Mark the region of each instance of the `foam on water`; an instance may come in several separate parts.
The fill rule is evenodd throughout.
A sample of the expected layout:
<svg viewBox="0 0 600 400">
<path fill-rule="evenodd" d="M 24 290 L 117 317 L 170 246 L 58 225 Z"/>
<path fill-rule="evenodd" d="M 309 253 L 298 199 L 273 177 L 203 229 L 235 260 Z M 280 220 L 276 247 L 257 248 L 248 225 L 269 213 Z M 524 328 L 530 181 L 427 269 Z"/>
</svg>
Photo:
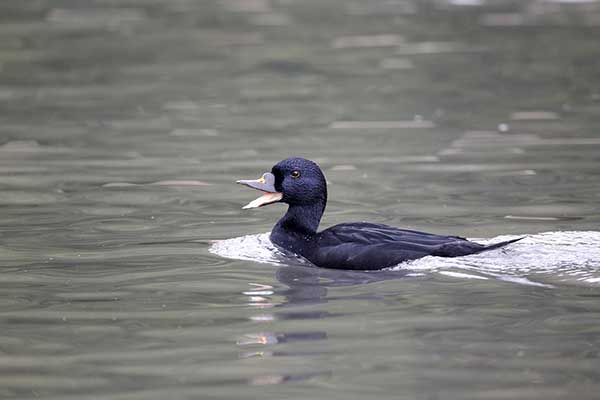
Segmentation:
<svg viewBox="0 0 600 400">
<path fill-rule="evenodd" d="M 276 247 L 270 240 L 270 233 L 250 235 L 223 240 L 217 241 L 209 248 L 209 252 L 226 258 L 251 261 L 276 265 L 312 265 L 307 261 L 300 257 L 290 253 L 286 253 Z"/>
<path fill-rule="evenodd" d="M 600 285 L 600 232 L 592 231 L 568 231 L 564 232 L 546 232 L 527 236 L 522 240 L 501 249 L 463 257 L 450 258 L 428 257 L 400 264 L 391 270 L 410 271 L 412 275 L 423 275 L 435 273 L 459 279 L 497 279 L 509 282 L 539 286 L 550 286 L 562 283 L 596 285 Z M 214 243 L 209 250 L 213 254 L 228 258 L 260 262 L 276 265 L 311 265 L 305 260 L 282 252 L 270 240 L 267 233 L 222 240 Z M 483 243 L 492 243 L 519 237 L 518 235 L 473 240 Z"/>
</svg>

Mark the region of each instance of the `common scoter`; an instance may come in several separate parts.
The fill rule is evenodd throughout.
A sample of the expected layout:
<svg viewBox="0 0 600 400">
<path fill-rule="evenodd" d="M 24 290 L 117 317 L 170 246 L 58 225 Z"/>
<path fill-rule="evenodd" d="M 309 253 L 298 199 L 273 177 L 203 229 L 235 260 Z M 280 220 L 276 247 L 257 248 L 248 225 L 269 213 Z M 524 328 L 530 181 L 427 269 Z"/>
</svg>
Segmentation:
<svg viewBox="0 0 600 400">
<path fill-rule="evenodd" d="M 326 180 L 320 168 L 315 162 L 301 158 L 288 158 L 276 164 L 269 173 L 264 173 L 259 180 L 240 180 L 236 182 L 266 193 L 242 208 L 255 208 L 279 202 L 286 203 L 289 207 L 286 213 L 275 225 L 270 236 L 271 240 L 275 245 L 304 257 L 318 267 L 353 270 L 378 270 L 393 266 L 402 262 L 428 256 L 451 257 L 464 256 L 498 248 L 521 239 L 515 239 L 489 245 L 479 244 L 457 236 L 446 236 L 401 229 L 381 224 L 362 222 L 344 223 L 336 225 L 319 232 L 317 230 L 327 202 L 327 189 Z"/>
</svg>

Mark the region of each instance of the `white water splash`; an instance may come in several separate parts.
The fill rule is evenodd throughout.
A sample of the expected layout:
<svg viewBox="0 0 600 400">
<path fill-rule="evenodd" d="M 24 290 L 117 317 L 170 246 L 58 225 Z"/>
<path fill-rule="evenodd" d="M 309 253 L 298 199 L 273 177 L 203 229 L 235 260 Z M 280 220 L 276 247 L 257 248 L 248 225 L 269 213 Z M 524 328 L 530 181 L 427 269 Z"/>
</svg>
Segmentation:
<svg viewBox="0 0 600 400">
<path fill-rule="evenodd" d="M 311 265 L 307 260 L 289 253 L 284 252 L 276 247 L 270 240 L 270 233 L 250 235 L 223 240 L 213 243 L 208 251 L 214 254 L 226 258 L 251 261 L 276 265 Z"/>
<path fill-rule="evenodd" d="M 430 256 L 404 263 L 390 269 L 393 270 L 411 271 L 416 275 L 435 273 L 459 279 L 497 279 L 509 282 L 539 286 L 550 286 L 562 283 L 594 285 L 600 285 L 600 232 L 590 231 L 569 231 L 565 232 L 548 232 L 527 236 L 522 240 L 500 249 L 462 257 L 446 258 Z M 274 246 L 269 239 L 269 233 L 222 240 L 212 245 L 209 252 L 227 258 L 238 259 L 280 265 L 311 265 L 307 261 L 299 257 L 291 257 Z M 500 236 L 490 239 L 472 239 L 481 243 L 493 243 L 519 237 L 520 236 Z"/>
</svg>

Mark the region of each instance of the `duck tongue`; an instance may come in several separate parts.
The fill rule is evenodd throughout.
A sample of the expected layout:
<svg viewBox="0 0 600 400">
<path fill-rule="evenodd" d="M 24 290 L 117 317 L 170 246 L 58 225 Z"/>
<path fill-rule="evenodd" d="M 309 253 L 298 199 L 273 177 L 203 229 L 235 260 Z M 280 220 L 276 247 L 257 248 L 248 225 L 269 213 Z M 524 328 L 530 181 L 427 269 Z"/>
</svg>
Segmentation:
<svg viewBox="0 0 600 400">
<path fill-rule="evenodd" d="M 276 202 L 280 201 L 284 195 L 279 192 L 266 192 L 266 193 L 241 208 L 245 209 L 256 208 Z"/>
</svg>

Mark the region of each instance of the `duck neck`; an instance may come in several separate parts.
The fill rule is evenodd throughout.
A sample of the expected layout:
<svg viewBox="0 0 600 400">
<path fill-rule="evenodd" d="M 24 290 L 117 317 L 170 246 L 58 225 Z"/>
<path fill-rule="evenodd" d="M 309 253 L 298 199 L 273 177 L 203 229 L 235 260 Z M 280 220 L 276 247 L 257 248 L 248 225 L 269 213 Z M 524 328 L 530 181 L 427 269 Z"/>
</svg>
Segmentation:
<svg viewBox="0 0 600 400">
<path fill-rule="evenodd" d="M 284 231 L 287 233 L 297 234 L 306 237 L 310 237 L 316 234 L 319 224 L 325 208 L 325 201 L 319 201 L 310 205 L 298 205 L 290 204 L 286 213 L 278 222 L 275 226 L 273 231 Z"/>
</svg>

